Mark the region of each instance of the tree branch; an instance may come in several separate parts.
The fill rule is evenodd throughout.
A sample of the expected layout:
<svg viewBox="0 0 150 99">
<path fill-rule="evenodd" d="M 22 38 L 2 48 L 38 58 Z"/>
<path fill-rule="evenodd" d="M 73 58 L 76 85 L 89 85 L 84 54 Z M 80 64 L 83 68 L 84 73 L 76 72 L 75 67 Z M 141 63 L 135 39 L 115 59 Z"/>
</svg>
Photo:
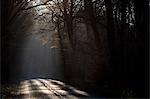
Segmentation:
<svg viewBox="0 0 150 99">
<path fill-rule="evenodd" d="M 46 5 L 47 5 L 48 2 L 53 0 L 47 0 L 47 1 L 41 4 L 36 4 L 38 5 L 31 6 L 27 8 L 21 9 L 24 10 L 28 10 L 39 6 Z"/>
</svg>

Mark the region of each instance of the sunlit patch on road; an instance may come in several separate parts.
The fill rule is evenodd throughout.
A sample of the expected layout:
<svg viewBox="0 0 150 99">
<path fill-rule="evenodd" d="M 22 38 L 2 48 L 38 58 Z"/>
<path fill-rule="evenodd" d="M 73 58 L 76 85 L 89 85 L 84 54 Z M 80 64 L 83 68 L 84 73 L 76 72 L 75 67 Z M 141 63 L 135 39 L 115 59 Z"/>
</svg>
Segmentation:
<svg viewBox="0 0 150 99">
<path fill-rule="evenodd" d="M 18 86 L 19 86 L 16 92 L 10 92 L 14 94 L 10 96 L 13 96 L 13 98 L 34 99 L 44 99 L 42 98 L 51 99 L 61 99 L 59 98 L 64 99 L 66 98 L 71 99 L 77 99 L 83 97 L 81 98 L 88 97 L 89 95 L 89 94 L 83 91 L 79 90 L 60 81 L 48 79 L 29 79 L 31 80 L 26 80 L 21 82 Z"/>
</svg>

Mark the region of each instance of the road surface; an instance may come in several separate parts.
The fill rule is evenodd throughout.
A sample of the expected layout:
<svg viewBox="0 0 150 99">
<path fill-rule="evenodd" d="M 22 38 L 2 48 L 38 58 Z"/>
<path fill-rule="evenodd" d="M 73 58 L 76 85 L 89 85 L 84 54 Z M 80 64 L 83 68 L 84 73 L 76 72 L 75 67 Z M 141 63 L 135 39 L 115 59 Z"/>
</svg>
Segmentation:
<svg viewBox="0 0 150 99">
<path fill-rule="evenodd" d="M 88 93 L 85 92 L 77 89 L 71 86 L 67 85 L 64 83 L 60 81 L 49 79 L 29 79 L 31 80 L 27 80 L 23 81 L 19 84 L 18 85 L 13 92 L 12 90 L 9 95 L 3 97 L 3 98 L 7 98 L 5 99 L 12 97 L 10 98 L 17 99 L 77 99 L 84 98 L 84 99 L 88 97 L 89 96 Z"/>
</svg>

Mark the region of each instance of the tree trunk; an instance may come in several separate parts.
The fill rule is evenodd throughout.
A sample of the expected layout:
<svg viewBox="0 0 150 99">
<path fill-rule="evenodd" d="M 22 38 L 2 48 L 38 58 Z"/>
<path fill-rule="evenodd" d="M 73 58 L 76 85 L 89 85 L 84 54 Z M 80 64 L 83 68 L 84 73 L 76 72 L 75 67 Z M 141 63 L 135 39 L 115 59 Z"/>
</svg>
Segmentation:
<svg viewBox="0 0 150 99">
<path fill-rule="evenodd" d="M 115 71 L 116 69 L 117 59 L 117 55 L 116 50 L 117 52 L 115 37 L 114 22 L 113 16 L 113 12 L 111 0 L 106 0 L 104 1 L 105 3 L 106 8 L 107 20 L 107 32 L 108 46 L 110 54 L 110 64 L 111 62 L 112 66 L 116 66 L 114 68 Z"/>
<path fill-rule="evenodd" d="M 98 32 L 96 19 L 94 14 L 93 7 L 91 0 L 84 0 L 85 6 L 86 22 L 87 21 L 89 21 L 90 25 L 91 24 L 93 32 L 94 32 L 95 43 L 98 49 L 101 49 L 101 44 L 100 46 L 101 41 L 99 32 Z"/>
<path fill-rule="evenodd" d="M 149 22 L 148 23 L 149 15 L 149 7 L 148 3 L 149 4 L 148 0 L 140 1 L 134 0 L 135 6 L 135 15 L 136 23 L 137 43 L 137 50 L 136 65 L 137 63 L 136 68 L 136 75 L 138 84 L 138 88 L 137 92 L 140 98 L 141 97 L 148 97 L 149 95 L 148 87 L 147 87 L 149 83 L 148 71 L 149 69 L 149 53 L 148 55 L 149 51 L 149 39 L 148 41 L 149 35 L 149 24 L 148 26 Z M 143 90 L 142 92 L 140 91 Z"/>
</svg>

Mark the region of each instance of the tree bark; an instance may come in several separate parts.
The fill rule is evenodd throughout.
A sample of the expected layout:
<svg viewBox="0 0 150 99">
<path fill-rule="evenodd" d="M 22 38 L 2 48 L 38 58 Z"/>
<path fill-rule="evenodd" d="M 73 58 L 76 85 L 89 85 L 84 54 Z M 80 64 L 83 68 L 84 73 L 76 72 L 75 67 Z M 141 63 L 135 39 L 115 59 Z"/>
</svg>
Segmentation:
<svg viewBox="0 0 150 99">
<path fill-rule="evenodd" d="M 109 48 L 110 54 L 110 61 L 112 65 L 116 65 L 117 61 L 116 63 L 116 56 L 115 58 L 116 54 L 116 50 L 115 37 L 114 21 L 113 16 L 113 12 L 111 0 L 106 0 L 104 1 L 105 3 L 106 8 L 107 20 L 107 36 Z"/>
<path fill-rule="evenodd" d="M 91 24 L 93 32 L 94 32 L 95 43 L 98 49 L 102 49 L 101 48 L 100 42 L 101 43 L 100 35 L 97 28 L 97 24 L 93 9 L 93 5 L 91 1 L 92 0 L 84 0 L 85 6 L 86 22 L 87 21 L 89 21 L 90 25 Z"/>
</svg>

